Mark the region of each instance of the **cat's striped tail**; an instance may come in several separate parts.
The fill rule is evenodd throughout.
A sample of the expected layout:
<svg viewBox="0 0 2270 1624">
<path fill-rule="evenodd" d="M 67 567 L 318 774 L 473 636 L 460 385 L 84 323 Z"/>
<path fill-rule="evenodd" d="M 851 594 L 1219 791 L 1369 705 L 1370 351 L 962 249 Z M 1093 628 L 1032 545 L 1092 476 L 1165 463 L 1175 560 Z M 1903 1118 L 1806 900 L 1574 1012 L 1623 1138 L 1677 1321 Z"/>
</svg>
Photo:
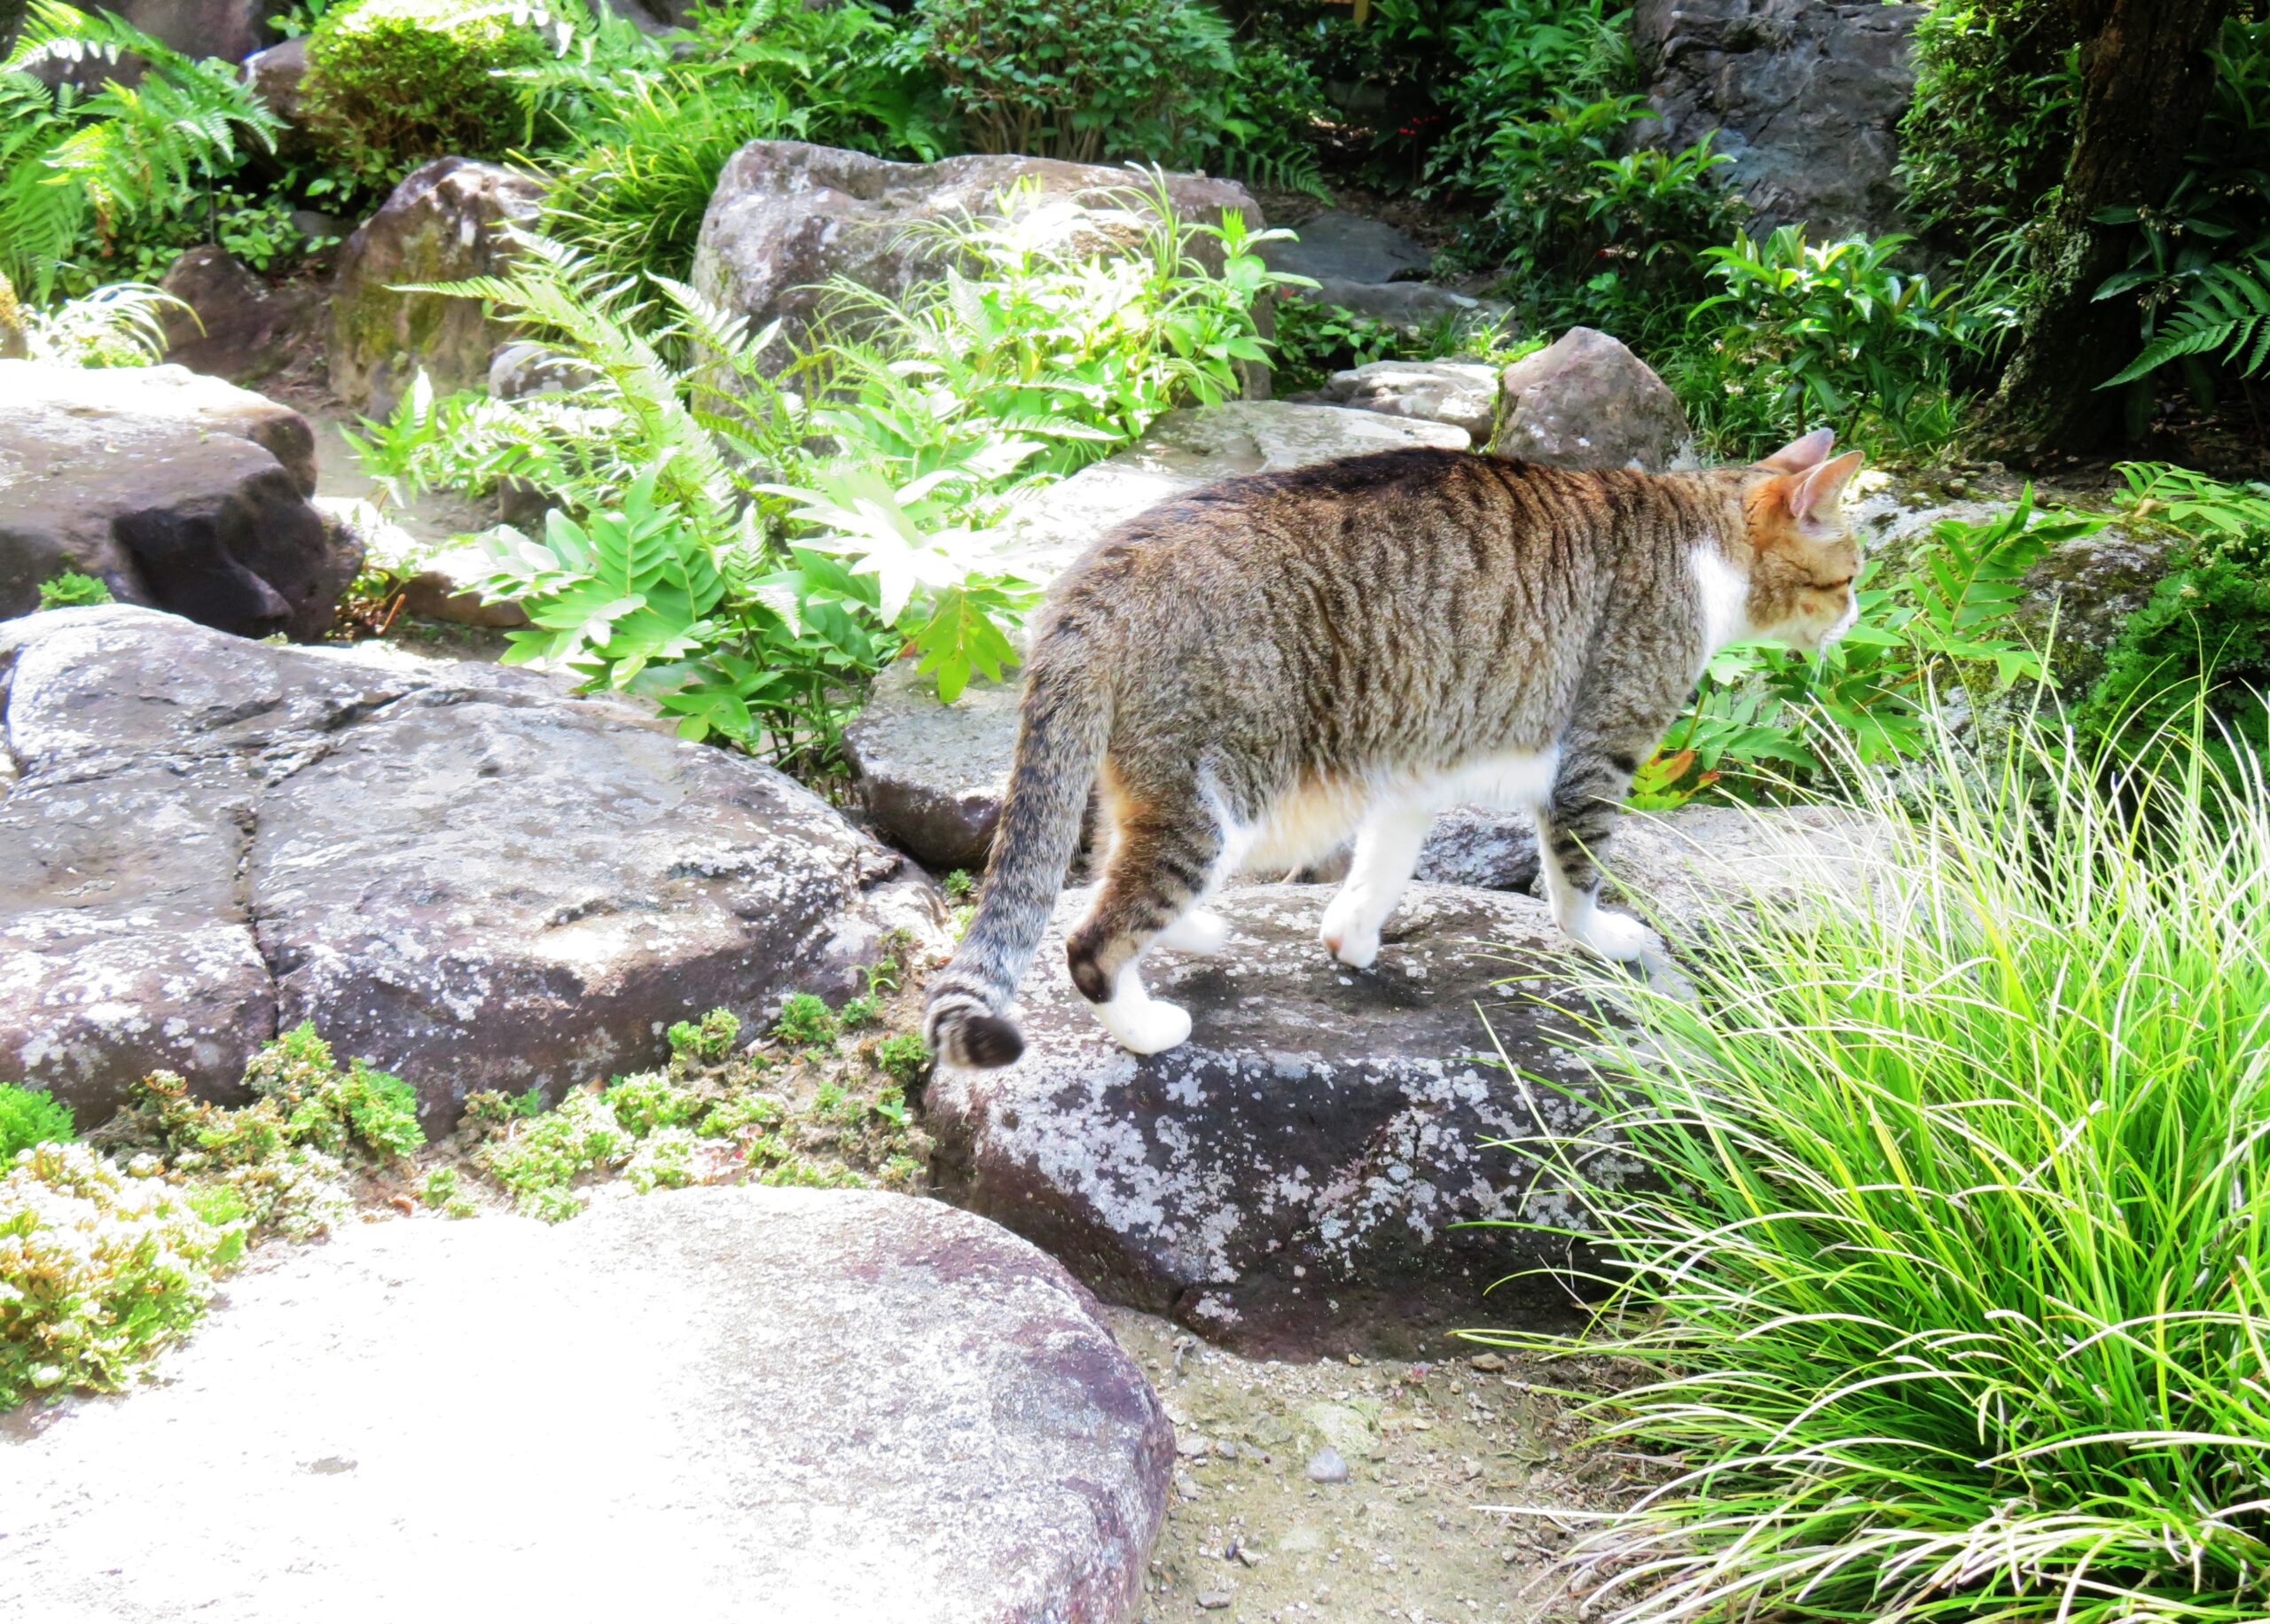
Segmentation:
<svg viewBox="0 0 2270 1624">
<path fill-rule="evenodd" d="M 1042 641 L 1029 666 L 1014 762 L 977 912 L 951 962 L 929 988 L 923 1033 L 931 1053 L 943 1063 L 985 1069 L 1007 1066 L 1022 1054 L 1025 1042 L 1015 1024 L 1003 1014 L 1038 948 L 1079 839 L 1087 800 L 1108 744 L 1112 718 L 1110 699 L 1085 658 L 1084 639 L 1061 633 Z"/>
</svg>

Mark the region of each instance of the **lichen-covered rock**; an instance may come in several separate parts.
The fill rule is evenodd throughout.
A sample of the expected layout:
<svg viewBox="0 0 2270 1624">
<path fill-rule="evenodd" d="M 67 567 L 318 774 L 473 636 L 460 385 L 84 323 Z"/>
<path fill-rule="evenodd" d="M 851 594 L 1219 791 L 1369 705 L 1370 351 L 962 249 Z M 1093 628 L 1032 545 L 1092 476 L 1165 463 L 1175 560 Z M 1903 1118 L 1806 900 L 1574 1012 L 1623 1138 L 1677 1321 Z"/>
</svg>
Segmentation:
<svg viewBox="0 0 2270 1624">
<path fill-rule="evenodd" d="M 36 609 L 40 584 L 67 569 L 101 579 L 117 601 L 159 606 L 234 632 L 315 639 L 329 631 L 337 599 L 360 566 L 359 549 L 327 530 L 305 496 L 316 484 L 312 430 L 297 411 L 177 366 L 99 371 L 0 360 L 0 620 Z"/>
<path fill-rule="evenodd" d="M 333 393 L 358 410 L 378 417 L 389 412 L 421 368 L 441 394 L 483 385 L 495 349 L 512 336 L 511 326 L 486 316 L 481 301 L 394 291 L 404 285 L 442 284 L 501 273 L 510 266 L 511 248 L 505 228 L 534 225 L 542 203 L 542 183 L 501 166 L 452 157 L 433 160 L 411 173 L 342 247 L 333 291 L 333 337 L 328 356 Z"/>
<path fill-rule="evenodd" d="M 0 806 L 0 1074 L 51 1089 L 92 1126 L 118 1104 L 129 1080 L 160 1064 L 209 1097 L 233 1089 L 245 1056 L 273 1031 L 311 1019 L 342 1055 L 364 1056 L 416 1086 L 428 1129 L 450 1127 L 466 1094 L 483 1088 L 559 1089 L 658 1060 L 667 1023 L 720 1005 L 761 1020 L 794 989 L 848 995 L 894 928 L 931 941 L 940 906 L 927 881 L 800 785 L 754 761 L 679 740 L 524 672 L 249 644 L 143 609 L 51 611 L 0 626 L 6 750 L 21 774 Z"/>
<path fill-rule="evenodd" d="M 1111 527 L 1165 499 L 1233 474 L 1288 470 L 1342 456 L 1413 446 L 1466 447 L 1468 434 L 1450 425 L 1326 405 L 1246 401 L 1168 412 L 1134 447 L 1020 501 L 1003 524 L 1005 563 L 1029 580 L 1046 584 Z M 904 665 L 886 674 L 845 738 L 869 817 L 893 842 L 935 867 L 983 869 L 1016 741 L 1015 683 L 973 684 L 951 707 L 940 705 L 931 683 Z"/>
<path fill-rule="evenodd" d="M 837 277 L 893 297 L 943 275 L 945 263 L 917 229 L 924 223 L 997 214 L 1000 194 L 1018 185 L 1026 208 L 1084 204 L 1080 227 L 1103 239 L 1129 240 L 1142 223 L 1149 178 L 1130 170 L 1014 155 L 968 154 L 930 164 L 892 163 L 863 153 L 792 141 L 760 140 L 740 148 L 722 171 L 700 232 L 692 280 L 703 295 L 759 327 L 779 318 L 783 340 L 769 353 L 775 364 L 786 364 L 793 345 L 806 335 L 828 297 L 822 285 Z M 1226 210 L 1237 209 L 1255 230 L 1264 223 L 1258 204 L 1235 182 L 1176 173 L 1164 177 L 1168 193 L 1186 223 L 1218 224 Z"/>
<path fill-rule="evenodd" d="M 1653 472 L 1665 470 L 1692 433 L 1682 407 L 1663 380 L 1617 339 L 1578 325 L 1551 345 L 1506 367 L 1500 376 L 1497 426 L 1490 449 L 1492 454 L 1562 467 L 1588 469 L 1632 466 Z"/>
<path fill-rule="evenodd" d="M 1637 0 L 1632 13 L 1632 39 L 1657 122 L 1651 139 L 1684 146 L 1715 130 L 1714 150 L 1734 160 L 1722 173 L 1757 212 L 1761 227 L 1806 222 L 1815 239 L 1857 231 L 1877 236 L 1900 224 L 1901 191 L 1895 177 L 1898 126 L 1912 98 L 1914 77 L 1910 42 L 1923 4 L 1791 0 Z"/>
<path fill-rule="evenodd" d="M 764 1620 L 766 1624 L 1110 1624 L 1134 1620 L 1174 1466 L 1173 1432 L 1155 1395 L 1063 1269 L 1003 1230 L 936 1203 L 873 1191 L 689 1189 L 610 1202 L 555 1229 L 506 1216 L 356 1226 L 236 1280 L 206 1326 L 168 1361 L 166 1385 L 26 1416 L 0 1449 L 0 1615 L 20 1620 L 219 1620 L 242 1624 L 411 1617 L 431 1611 L 435 1574 L 448 1574 L 451 1610 L 486 1618 Z M 465 1372 L 496 1393 L 448 1402 L 420 1373 Z M 152 1536 L 151 1506 L 166 1507 L 162 1536 Z"/>
<path fill-rule="evenodd" d="M 1319 393 L 1330 402 L 1391 416 L 1445 424 L 1465 430 L 1476 444 L 1487 442 L 1493 426 L 1499 381 L 1499 370 L 1483 363 L 1455 361 L 1414 362 L 1382 361 L 1335 373 L 1325 382 Z"/>
<path fill-rule="evenodd" d="M 1194 1033 L 1183 1047 L 1139 1059 L 1109 1040 L 1063 973 L 1062 929 L 1085 908 L 1085 894 L 1068 894 L 1021 993 L 1025 1056 L 999 1072 L 940 1070 L 926 1095 L 926 1124 L 940 1144 L 935 1172 L 949 1197 L 1031 1238 L 1108 1299 L 1164 1313 L 1239 1348 L 1298 1354 L 1354 1348 L 1407 1352 L 1434 1326 L 1479 1322 L 1483 1289 L 1528 1264 L 1568 1265 L 1569 1244 L 1536 1232 L 1452 1226 L 1497 1219 L 1581 1220 L 1554 1175 L 1529 1153 L 1491 1143 L 1582 1129 L 1592 1118 L 1582 1066 L 1547 1040 L 1553 978 L 1566 949 L 1540 902 L 1499 893 L 1416 885 L 1397 910 L 1375 968 L 1357 972 L 1329 958 L 1315 939 L 1327 888 L 1262 884 L 1233 888 L 1219 902 L 1233 937 L 1219 959 L 1160 953 L 1146 963 L 1154 995 L 1190 1009 Z M 1492 1034 L 1516 1066 L 1566 1082 L 1565 1092 L 1527 1084 L 1494 1064 Z M 1523 1295 L 1511 1287 L 1491 1297 L 1489 1320 L 1501 1324 Z M 1613 1176 L 1612 1151 L 1592 1167 Z"/>
</svg>

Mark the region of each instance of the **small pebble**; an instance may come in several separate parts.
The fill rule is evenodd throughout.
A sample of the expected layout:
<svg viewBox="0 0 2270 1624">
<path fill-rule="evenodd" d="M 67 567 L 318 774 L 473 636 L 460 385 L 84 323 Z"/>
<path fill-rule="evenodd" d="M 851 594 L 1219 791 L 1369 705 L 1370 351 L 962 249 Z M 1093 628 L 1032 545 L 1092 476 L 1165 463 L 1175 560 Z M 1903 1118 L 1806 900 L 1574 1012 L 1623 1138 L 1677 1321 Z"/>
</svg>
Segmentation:
<svg viewBox="0 0 2270 1624">
<path fill-rule="evenodd" d="M 1473 1356 L 1468 1362 L 1472 1368 L 1482 1371 L 1492 1373 L 1500 1372 L 1507 1369 L 1506 1361 L 1498 1355 L 1486 1353 Z"/>
<path fill-rule="evenodd" d="M 1182 1498 L 1194 1501 L 1199 1498 L 1202 1491 L 1196 1480 L 1186 1473 L 1178 1472 L 1174 1479 L 1174 1487 Z"/>
<path fill-rule="evenodd" d="M 1328 1445 L 1320 1448 L 1311 1456 L 1306 1465 L 1306 1474 L 1313 1482 L 1334 1484 L 1345 1482 L 1349 1476 L 1349 1465 L 1336 1450 Z"/>
<path fill-rule="evenodd" d="M 1176 1447 L 1178 1455 L 1188 1459 L 1203 1459 L 1212 1452 L 1213 1446 L 1210 1441 L 1201 1433 L 1178 1436 Z"/>
<path fill-rule="evenodd" d="M 1202 1593 L 1196 1597 L 1196 1604 L 1202 1609 L 1212 1611 L 1226 1609 L 1231 1605 L 1233 1598 L 1230 1592 L 1218 1590 Z"/>
</svg>

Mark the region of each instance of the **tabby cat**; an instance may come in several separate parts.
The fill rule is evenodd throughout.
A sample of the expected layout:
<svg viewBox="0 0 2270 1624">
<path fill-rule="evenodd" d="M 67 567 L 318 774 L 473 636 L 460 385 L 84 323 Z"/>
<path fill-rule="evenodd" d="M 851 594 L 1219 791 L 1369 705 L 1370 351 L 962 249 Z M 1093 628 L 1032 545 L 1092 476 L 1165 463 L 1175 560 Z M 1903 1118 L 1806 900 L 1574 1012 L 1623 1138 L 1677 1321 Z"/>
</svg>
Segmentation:
<svg viewBox="0 0 2270 1624">
<path fill-rule="evenodd" d="M 1352 868 L 1321 919 L 1322 945 L 1348 966 L 1369 967 L 1437 808 L 1472 800 L 1535 811 L 1546 892 L 1561 930 L 1612 960 L 1638 957 L 1647 934 L 1636 920 L 1597 910 L 1600 860 L 1621 798 L 1719 647 L 1759 636 L 1817 652 L 1851 624 L 1858 552 L 1837 512 L 1859 454 L 1828 458 L 1832 435 L 1818 430 L 1755 465 L 1694 472 L 1575 472 L 1442 449 L 1395 450 L 1221 482 L 1156 506 L 1105 535 L 1056 585 L 1035 622 L 1015 759 L 983 895 L 959 951 L 929 992 L 924 1035 L 943 1062 L 999 1067 L 1022 1052 L 1022 1035 L 1004 1012 L 1042 937 L 1099 778 L 1109 851 L 1093 905 L 1067 941 L 1071 980 L 1118 1042 L 1141 1055 L 1173 1048 L 1191 1031 L 1186 1011 L 1147 997 L 1137 967 L 1147 949 L 1217 952 L 1228 932 L 1202 902 L 1237 870 L 1299 866 L 1355 838 Z"/>
</svg>

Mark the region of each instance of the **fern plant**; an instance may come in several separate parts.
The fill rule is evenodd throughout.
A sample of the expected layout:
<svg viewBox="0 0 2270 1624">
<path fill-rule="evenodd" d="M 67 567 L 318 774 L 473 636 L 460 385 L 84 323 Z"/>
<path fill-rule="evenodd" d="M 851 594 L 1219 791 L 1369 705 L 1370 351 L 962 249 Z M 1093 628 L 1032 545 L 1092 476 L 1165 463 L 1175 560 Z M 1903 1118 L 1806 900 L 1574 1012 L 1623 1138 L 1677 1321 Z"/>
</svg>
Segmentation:
<svg viewBox="0 0 2270 1624">
<path fill-rule="evenodd" d="M 108 13 L 82 12 L 55 0 L 33 0 L 14 50 L 0 66 L 0 269 L 34 304 L 45 303 L 78 262 L 106 252 L 137 229 L 189 211 L 254 151 L 270 151 L 281 123 L 254 98 L 229 63 L 191 59 Z M 115 67 L 129 55 L 143 63 L 143 78 L 133 87 L 108 78 L 97 91 L 82 91 L 75 80 L 90 67 Z M 51 87 L 35 73 L 41 69 L 73 69 L 75 75 Z"/>
<path fill-rule="evenodd" d="M 2180 307 L 2159 325 L 2158 332 L 2134 362 L 2098 386 L 2107 388 L 2132 384 L 2170 363 L 2186 358 L 2211 355 L 2242 377 L 2254 377 L 2270 364 L 2270 240 L 2233 260 L 2213 260 L 2198 269 Z"/>
</svg>

